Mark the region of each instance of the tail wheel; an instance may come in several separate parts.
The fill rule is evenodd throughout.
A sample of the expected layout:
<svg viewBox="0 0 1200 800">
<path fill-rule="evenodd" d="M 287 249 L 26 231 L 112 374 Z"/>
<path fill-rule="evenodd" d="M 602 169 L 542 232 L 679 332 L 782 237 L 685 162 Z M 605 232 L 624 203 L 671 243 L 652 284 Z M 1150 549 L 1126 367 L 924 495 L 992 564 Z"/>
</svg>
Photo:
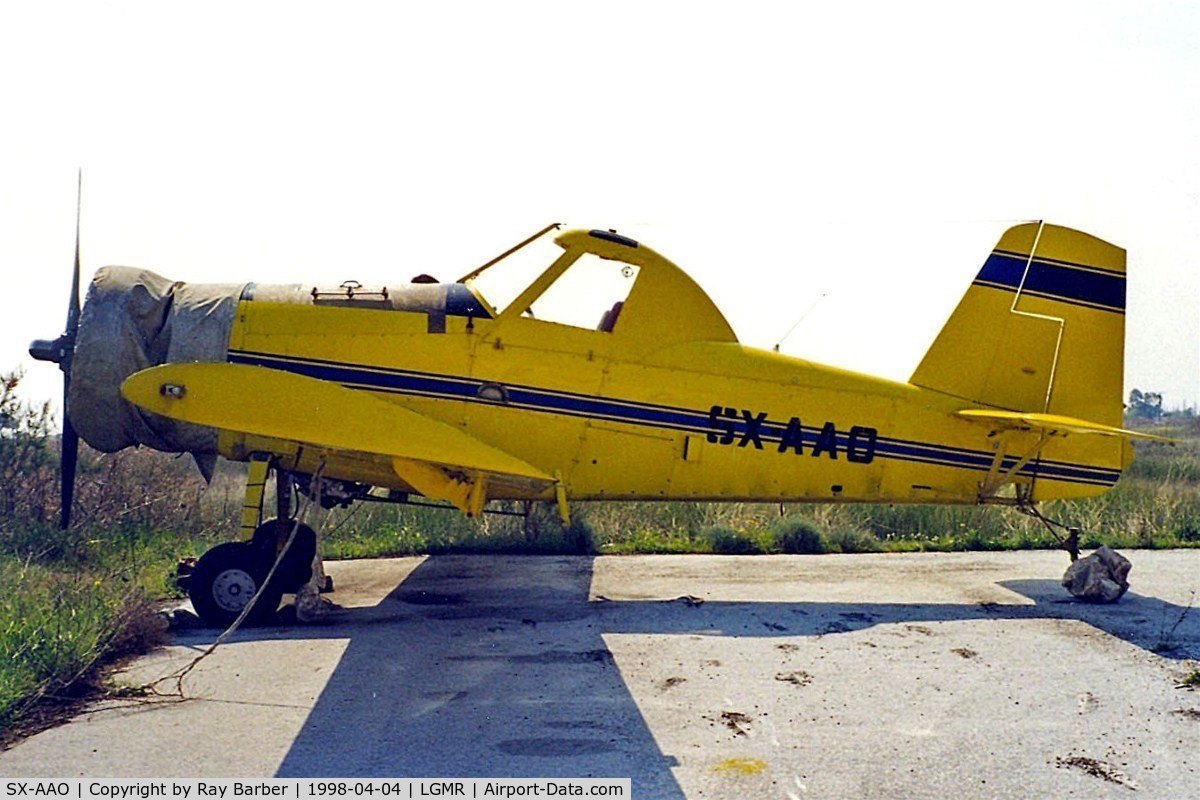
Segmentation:
<svg viewBox="0 0 1200 800">
<path fill-rule="evenodd" d="M 198 560 L 188 586 L 189 597 L 198 616 L 210 626 L 226 628 L 239 616 L 258 590 L 272 563 L 263 558 L 259 549 L 246 542 L 230 542 L 213 547 Z M 278 608 L 282 595 L 278 580 L 273 580 L 255 604 L 245 622 L 253 625 L 267 622 Z"/>
</svg>

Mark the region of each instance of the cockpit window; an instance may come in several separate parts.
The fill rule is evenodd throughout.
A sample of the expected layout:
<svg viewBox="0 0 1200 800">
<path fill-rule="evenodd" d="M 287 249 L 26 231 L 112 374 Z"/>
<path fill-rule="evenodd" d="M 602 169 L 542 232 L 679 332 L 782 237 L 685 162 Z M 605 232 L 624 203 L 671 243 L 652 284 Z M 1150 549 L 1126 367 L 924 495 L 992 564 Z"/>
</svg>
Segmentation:
<svg viewBox="0 0 1200 800">
<path fill-rule="evenodd" d="M 620 311 L 638 275 L 639 266 L 601 258 L 591 253 L 584 253 L 531 305 L 534 318 L 577 327 L 612 331 L 617 322 Z"/>
</svg>

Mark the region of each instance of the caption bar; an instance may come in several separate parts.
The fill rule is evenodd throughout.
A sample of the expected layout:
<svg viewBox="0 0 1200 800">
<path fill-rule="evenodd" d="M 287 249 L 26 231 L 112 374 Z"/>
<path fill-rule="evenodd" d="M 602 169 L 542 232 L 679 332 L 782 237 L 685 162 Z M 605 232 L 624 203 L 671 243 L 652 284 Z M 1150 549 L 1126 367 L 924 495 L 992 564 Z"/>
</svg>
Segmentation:
<svg viewBox="0 0 1200 800">
<path fill-rule="evenodd" d="M 631 779 L 560 778 L 534 779 L 406 779 L 267 779 L 254 781 L 170 779 L 166 780 L 103 780 L 25 781 L 3 780 L 3 798 L 99 800 L 150 800 L 154 798 L 171 798 L 175 800 L 233 800 L 237 798 L 282 798 L 286 800 L 335 800 L 339 798 L 525 798 L 565 798 L 572 797 L 631 798 Z"/>
</svg>

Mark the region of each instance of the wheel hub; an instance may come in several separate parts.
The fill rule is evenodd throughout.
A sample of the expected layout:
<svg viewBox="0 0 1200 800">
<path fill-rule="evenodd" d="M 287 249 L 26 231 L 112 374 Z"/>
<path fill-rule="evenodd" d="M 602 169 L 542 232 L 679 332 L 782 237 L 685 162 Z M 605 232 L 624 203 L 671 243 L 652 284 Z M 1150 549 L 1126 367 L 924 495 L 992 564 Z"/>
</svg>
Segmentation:
<svg viewBox="0 0 1200 800">
<path fill-rule="evenodd" d="M 237 568 L 231 568 L 223 571 L 214 579 L 212 586 L 213 599 L 219 607 L 226 611 L 233 612 L 240 612 L 249 602 L 257 590 L 256 580 L 247 571 Z"/>
</svg>

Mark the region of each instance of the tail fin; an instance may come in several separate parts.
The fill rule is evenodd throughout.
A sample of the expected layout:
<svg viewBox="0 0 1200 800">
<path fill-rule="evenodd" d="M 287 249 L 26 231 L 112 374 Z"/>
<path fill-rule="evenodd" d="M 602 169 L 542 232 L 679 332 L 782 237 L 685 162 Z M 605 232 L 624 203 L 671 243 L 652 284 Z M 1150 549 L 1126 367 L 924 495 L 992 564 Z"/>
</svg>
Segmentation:
<svg viewBox="0 0 1200 800">
<path fill-rule="evenodd" d="M 1040 223 L 1018 225 L 1005 232 L 958 306 L 909 380 L 912 384 L 994 408 L 1066 416 L 1119 427 L 1122 417 L 1125 286 L 1125 250 L 1088 235 L 1066 228 Z"/>
</svg>

